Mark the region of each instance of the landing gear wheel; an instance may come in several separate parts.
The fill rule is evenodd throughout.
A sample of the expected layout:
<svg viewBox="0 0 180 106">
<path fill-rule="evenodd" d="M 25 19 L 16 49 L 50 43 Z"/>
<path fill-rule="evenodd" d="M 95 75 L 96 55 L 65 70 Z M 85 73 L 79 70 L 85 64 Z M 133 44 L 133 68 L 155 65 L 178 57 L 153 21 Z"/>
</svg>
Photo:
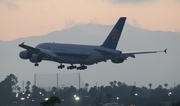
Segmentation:
<svg viewBox="0 0 180 106">
<path fill-rule="evenodd" d="M 69 70 L 73 69 L 78 68 L 72 64 L 72 65 L 67 67 L 68 70 L 71 69 Z"/>
<path fill-rule="evenodd" d="M 61 64 L 61 65 L 58 66 L 58 69 L 61 69 L 65 67 L 65 66 Z"/>
<path fill-rule="evenodd" d="M 78 70 L 83 70 L 87 69 L 87 66 L 82 65 L 76 68 Z"/>
<path fill-rule="evenodd" d="M 39 64 L 37 63 L 35 63 L 34 66 L 39 66 Z"/>
</svg>

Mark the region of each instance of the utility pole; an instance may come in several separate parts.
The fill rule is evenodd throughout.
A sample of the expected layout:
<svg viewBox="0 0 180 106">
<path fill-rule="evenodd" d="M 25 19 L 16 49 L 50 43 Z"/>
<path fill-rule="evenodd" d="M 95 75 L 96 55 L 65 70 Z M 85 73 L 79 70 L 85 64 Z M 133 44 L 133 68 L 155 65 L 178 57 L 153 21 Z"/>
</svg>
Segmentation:
<svg viewBox="0 0 180 106">
<path fill-rule="evenodd" d="M 79 90 L 80 88 L 80 72 L 79 75 L 79 79 L 78 77 L 79 81 Z"/>
<path fill-rule="evenodd" d="M 58 72 L 57 75 L 57 92 L 59 91 L 58 87 L 59 89 L 58 84 Z"/>
<path fill-rule="evenodd" d="M 34 84 L 36 87 L 36 74 L 34 74 Z"/>
<path fill-rule="evenodd" d="M 24 79 L 22 82 L 23 92 L 24 94 Z"/>
</svg>

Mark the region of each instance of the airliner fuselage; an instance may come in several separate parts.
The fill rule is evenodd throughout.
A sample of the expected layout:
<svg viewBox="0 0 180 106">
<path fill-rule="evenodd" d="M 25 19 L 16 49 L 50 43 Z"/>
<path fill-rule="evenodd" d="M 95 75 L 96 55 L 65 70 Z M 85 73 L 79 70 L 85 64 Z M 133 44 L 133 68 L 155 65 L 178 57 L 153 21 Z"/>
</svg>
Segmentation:
<svg viewBox="0 0 180 106">
<path fill-rule="evenodd" d="M 62 63 L 80 64 L 89 65 L 103 61 L 105 61 L 112 58 L 117 56 L 120 55 L 121 52 L 116 50 L 105 48 L 101 46 L 82 45 L 73 44 L 69 44 L 53 43 L 52 43 L 43 43 L 38 45 L 35 47 L 42 50 L 47 50 L 53 52 L 55 55 L 56 53 L 57 58 L 44 57 L 43 60 L 48 60 L 57 62 Z"/>
</svg>

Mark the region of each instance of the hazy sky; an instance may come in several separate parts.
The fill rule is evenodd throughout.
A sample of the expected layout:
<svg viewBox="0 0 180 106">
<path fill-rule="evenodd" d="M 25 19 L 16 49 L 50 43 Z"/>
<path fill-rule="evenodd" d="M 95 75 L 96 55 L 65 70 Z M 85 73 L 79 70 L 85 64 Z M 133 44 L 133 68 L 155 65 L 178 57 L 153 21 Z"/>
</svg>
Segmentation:
<svg viewBox="0 0 180 106">
<path fill-rule="evenodd" d="M 23 37 L 43 35 L 56 30 L 61 30 L 65 28 L 70 27 L 77 24 L 94 23 L 101 24 L 114 24 L 120 16 L 124 16 L 128 17 L 127 22 L 128 23 L 134 26 L 143 28 L 144 29 L 156 30 L 171 31 L 180 31 L 180 0 L 0 0 L 0 40 L 8 41 Z"/>
</svg>

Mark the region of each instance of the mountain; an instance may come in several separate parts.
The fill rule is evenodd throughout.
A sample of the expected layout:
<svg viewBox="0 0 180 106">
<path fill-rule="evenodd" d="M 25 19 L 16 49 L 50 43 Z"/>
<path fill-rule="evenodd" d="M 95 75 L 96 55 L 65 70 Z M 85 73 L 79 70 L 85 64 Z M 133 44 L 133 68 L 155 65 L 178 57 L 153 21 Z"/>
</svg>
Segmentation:
<svg viewBox="0 0 180 106">
<path fill-rule="evenodd" d="M 66 69 L 59 70 L 57 69 L 58 63 L 50 62 L 45 61 L 41 62 L 39 67 L 34 67 L 34 64 L 30 63 L 29 61 L 20 59 L 19 56 L 19 52 L 23 50 L 22 48 L 18 47 L 19 44 L 25 41 L 25 44 L 32 46 L 35 46 L 40 43 L 45 42 L 68 43 L 82 44 L 91 45 L 101 45 L 109 33 L 113 26 L 113 25 L 84 24 L 80 24 L 69 28 L 58 31 L 51 32 L 45 35 L 22 38 L 13 41 L 5 42 L 0 40 L 0 46 L 1 50 L 0 61 L 1 65 L 0 68 L 1 72 L 0 77 L 0 81 L 4 79 L 8 75 L 11 73 L 15 74 L 18 77 L 20 85 L 23 80 L 25 81 L 29 80 L 33 83 L 33 77 L 35 73 L 40 74 L 51 74 L 60 73 L 65 74 L 76 73 L 80 72 L 84 83 L 88 82 L 91 86 L 95 86 L 97 81 L 99 86 L 104 85 L 108 85 L 110 81 L 114 81 L 115 80 L 124 82 L 131 85 L 136 82 L 137 86 L 148 86 L 149 82 L 153 84 L 153 87 L 157 87 L 159 84 L 164 85 L 164 83 L 168 83 L 172 87 L 175 82 L 180 83 L 179 71 L 180 67 L 179 65 L 180 61 L 180 56 L 179 58 L 180 51 L 179 44 L 180 36 L 180 32 L 174 32 L 152 31 L 139 28 L 126 24 L 122 33 L 117 49 L 125 52 L 136 51 L 159 50 L 163 50 L 168 47 L 168 52 L 166 55 L 163 53 L 143 55 L 137 55 L 135 59 L 128 58 L 128 60 L 121 64 L 114 64 L 109 61 L 100 63 L 88 67 L 88 69 L 84 71 L 78 71 L 76 70 L 70 71 Z M 71 80 L 71 78 L 68 79 Z"/>
</svg>

